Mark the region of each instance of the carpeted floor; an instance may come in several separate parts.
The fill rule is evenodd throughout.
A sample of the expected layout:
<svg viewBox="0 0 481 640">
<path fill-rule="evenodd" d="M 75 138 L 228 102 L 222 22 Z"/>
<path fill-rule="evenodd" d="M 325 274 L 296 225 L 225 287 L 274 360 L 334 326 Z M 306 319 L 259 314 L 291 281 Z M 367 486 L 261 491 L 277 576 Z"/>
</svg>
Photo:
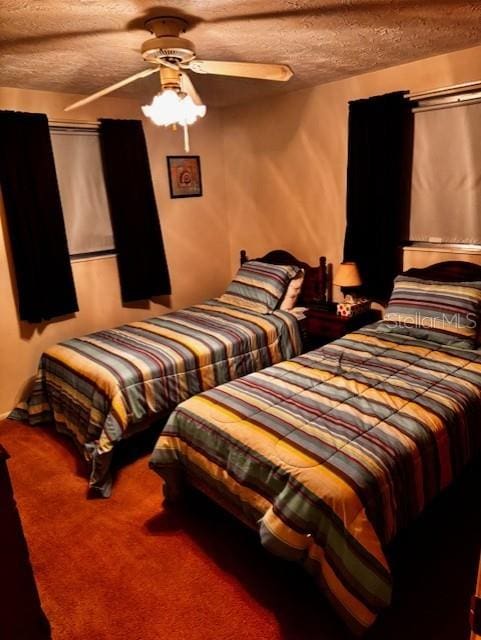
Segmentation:
<svg viewBox="0 0 481 640">
<path fill-rule="evenodd" d="M 9 467 L 44 610 L 50 620 L 55 640 L 344 640 L 349 637 L 303 571 L 264 552 L 254 535 L 202 497 L 193 498 L 181 509 L 162 509 L 159 478 L 147 468 L 147 456 L 121 468 L 110 500 L 86 500 L 86 468 L 68 441 L 48 428 L 32 428 L 8 420 L 0 423 L 0 441 L 11 454 Z M 394 603 L 369 635 L 369 640 L 468 640 L 468 602 L 474 588 L 481 534 L 480 491 L 481 469 L 473 468 L 399 539 L 393 552 L 397 588 Z"/>
</svg>

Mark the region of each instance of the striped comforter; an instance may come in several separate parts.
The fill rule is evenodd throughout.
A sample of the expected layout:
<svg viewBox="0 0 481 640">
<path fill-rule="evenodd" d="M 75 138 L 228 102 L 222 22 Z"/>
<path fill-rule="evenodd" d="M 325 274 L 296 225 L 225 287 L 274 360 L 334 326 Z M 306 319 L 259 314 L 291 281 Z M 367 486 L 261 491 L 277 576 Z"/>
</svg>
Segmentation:
<svg viewBox="0 0 481 640">
<path fill-rule="evenodd" d="M 109 467 L 114 444 L 137 430 L 149 417 L 169 412 L 180 402 L 197 393 L 298 354 L 301 349 L 297 320 L 291 314 L 281 311 L 263 315 L 211 300 L 205 303 L 165 315 L 72 339 L 53 346 L 42 355 L 37 376 L 28 399 L 17 407 L 10 417 L 35 424 L 54 421 L 58 429 L 68 433 L 82 446 L 87 457 L 92 463 L 90 485 L 106 496 L 110 491 Z"/>
<path fill-rule="evenodd" d="M 186 476 L 258 528 L 262 543 L 276 553 L 303 563 L 316 578 L 339 613 L 356 633 L 362 633 L 391 600 L 391 575 L 383 549 L 397 531 L 420 513 L 428 502 L 449 484 L 481 445 L 481 352 L 450 348 L 396 334 L 381 332 L 381 325 L 372 325 L 324 347 L 211 390 L 181 404 L 171 416 L 153 452 L 150 466 L 166 479 L 165 495 L 176 497 Z"/>
</svg>

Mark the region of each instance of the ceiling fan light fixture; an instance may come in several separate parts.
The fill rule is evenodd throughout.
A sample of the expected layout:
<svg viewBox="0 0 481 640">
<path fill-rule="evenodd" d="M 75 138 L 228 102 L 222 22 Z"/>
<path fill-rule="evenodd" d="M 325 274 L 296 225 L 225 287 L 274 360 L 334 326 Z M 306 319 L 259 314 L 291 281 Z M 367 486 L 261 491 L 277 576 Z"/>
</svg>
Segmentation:
<svg viewBox="0 0 481 640">
<path fill-rule="evenodd" d="M 156 72 L 160 72 L 161 92 L 154 97 L 152 103 L 142 107 L 143 114 L 158 126 L 171 126 L 175 129 L 178 124 L 184 129 L 184 149 L 189 152 L 189 126 L 206 115 L 206 107 L 201 101 L 193 84 L 186 72 L 191 71 L 195 73 L 285 82 L 294 74 L 287 64 L 258 63 L 254 62 L 202 60 L 197 58 L 194 45 L 191 41 L 180 36 L 189 26 L 185 19 L 179 16 L 154 16 L 144 24 L 156 36 L 143 43 L 141 50 L 144 59 L 154 65 L 90 95 L 66 107 L 64 111 L 69 111 L 85 105 L 129 84 L 141 78 L 147 77 Z"/>
<path fill-rule="evenodd" d="M 153 123 L 159 126 L 168 126 L 176 124 L 183 126 L 194 124 L 198 118 L 204 117 L 206 113 L 206 106 L 202 104 L 198 105 L 194 103 L 191 97 L 182 92 L 171 89 L 164 89 L 154 97 L 151 104 L 143 106 L 142 110 L 145 116 L 151 119 Z"/>
</svg>

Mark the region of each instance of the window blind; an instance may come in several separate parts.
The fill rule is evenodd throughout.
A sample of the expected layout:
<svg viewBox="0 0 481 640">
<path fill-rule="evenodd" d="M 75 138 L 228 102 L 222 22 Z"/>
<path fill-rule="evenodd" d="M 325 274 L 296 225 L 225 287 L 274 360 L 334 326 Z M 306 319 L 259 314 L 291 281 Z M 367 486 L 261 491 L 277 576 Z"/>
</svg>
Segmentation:
<svg viewBox="0 0 481 640">
<path fill-rule="evenodd" d="M 410 240 L 431 242 L 481 244 L 481 103 L 417 112 L 414 121 L 415 130 L 414 140 L 410 227 Z"/>
<path fill-rule="evenodd" d="M 114 246 L 113 235 L 104 180 L 98 133 L 94 131 L 83 131 L 66 129 L 51 130 L 51 138 L 64 217 L 70 255 L 75 255 L 112 250 Z"/>
</svg>

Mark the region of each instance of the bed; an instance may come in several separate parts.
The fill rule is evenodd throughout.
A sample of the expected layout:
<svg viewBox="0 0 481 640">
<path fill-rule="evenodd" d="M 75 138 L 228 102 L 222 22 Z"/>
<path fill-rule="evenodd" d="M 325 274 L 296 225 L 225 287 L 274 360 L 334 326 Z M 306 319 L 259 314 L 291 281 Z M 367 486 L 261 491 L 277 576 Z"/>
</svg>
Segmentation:
<svg viewBox="0 0 481 640">
<path fill-rule="evenodd" d="M 152 422 L 167 414 L 181 401 L 204 390 L 293 356 L 302 350 L 297 318 L 290 312 L 277 309 L 274 293 L 262 290 L 260 295 L 268 294 L 272 312 L 261 304 L 226 294 L 222 296 L 175 312 L 65 341 L 49 348 L 41 357 L 37 375 L 28 398 L 20 403 L 9 417 L 25 421 L 33 425 L 53 422 L 58 430 L 71 436 L 91 463 L 90 489 L 107 498 L 110 494 L 112 482 L 110 470 L 113 452 L 117 443 L 150 426 Z M 311 268 L 287 252 L 277 250 L 248 263 L 244 250 L 241 256 L 242 270 L 253 264 L 273 271 L 276 278 L 283 277 L 286 282 L 276 282 L 276 295 L 294 273 L 309 272 L 308 282 L 318 281 L 319 288 L 325 286 L 319 266 Z"/>
<path fill-rule="evenodd" d="M 373 624 L 379 612 L 390 604 L 392 585 L 386 549 L 397 533 L 414 519 L 434 497 L 447 487 L 481 448 L 481 354 L 474 341 L 467 343 L 466 315 L 448 336 L 434 324 L 432 330 L 389 321 L 372 324 L 323 347 L 220 386 L 180 404 L 172 414 L 155 447 L 149 464 L 164 480 L 164 497 L 173 502 L 181 497 L 186 485 L 194 485 L 258 532 L 263 545 L 276 554 L 303 564 L 315 577 L 324 593 L 351 630 L 360 636 Z M 408 272 L 406 281 L 412 281 L 416 300 L 424 287 L 438 287 L 444 297 L 463 286 L 463 293 L 479 312 L 481 300 L 481 267 L 454 261 Z M 391 310 L 394 317 L 411 304 L 402 290 Z M 440 315 L 433 297 L 428 304 Z"/>
</svg>

